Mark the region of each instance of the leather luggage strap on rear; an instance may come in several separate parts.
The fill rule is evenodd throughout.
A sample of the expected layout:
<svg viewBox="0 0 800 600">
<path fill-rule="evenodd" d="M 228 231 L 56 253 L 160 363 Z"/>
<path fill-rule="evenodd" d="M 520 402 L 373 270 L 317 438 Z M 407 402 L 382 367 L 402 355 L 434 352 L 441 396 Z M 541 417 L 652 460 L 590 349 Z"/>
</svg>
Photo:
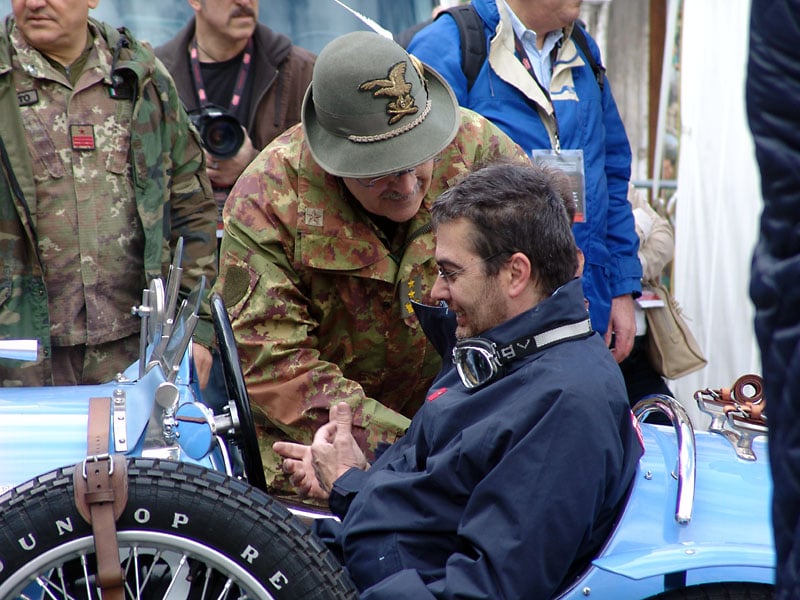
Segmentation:
<svg viewBox="0 0 800 600">
<path fill-rule="evenodd" d="M 123 455 L 109 453 L 109 443 L 111 408 L 112 398 L 90 398 L 89 407 L 87 442 L 87 457 L 74 468 L 75 505 L 82 517 L 92 526 L 97 564 L 97 576 L 96 585 L 101 589 L 103 600 L 124 600 L 124 574 L 120 566 L 116 527 L 116 521 L 124 510 L 128 497 L 127 463 Z"/>
</svg>

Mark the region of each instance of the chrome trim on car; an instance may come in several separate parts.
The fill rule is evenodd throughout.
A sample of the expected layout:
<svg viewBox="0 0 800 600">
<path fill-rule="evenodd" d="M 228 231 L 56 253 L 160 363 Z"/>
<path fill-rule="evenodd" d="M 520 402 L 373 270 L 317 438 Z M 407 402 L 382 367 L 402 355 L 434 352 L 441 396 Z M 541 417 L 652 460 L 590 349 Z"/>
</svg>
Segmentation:
<svg viewBox="0 0 800 600">
<path fill-rule="evenodd" d="M 676 433 L 678 448 L 676 473 L 677 477 L 677 491 L 675 519 L 678 524 L 685 525 L 691 521 L 695 495 L 696 457 L 694 430 L 688 414 L 682 405 L 672 397 L 664 395 L 653 395 L 640 400 L 633 408 L 634 414 L 640 423 L 651 413 L 660 412 L 668 417 Z"/>
</svg>

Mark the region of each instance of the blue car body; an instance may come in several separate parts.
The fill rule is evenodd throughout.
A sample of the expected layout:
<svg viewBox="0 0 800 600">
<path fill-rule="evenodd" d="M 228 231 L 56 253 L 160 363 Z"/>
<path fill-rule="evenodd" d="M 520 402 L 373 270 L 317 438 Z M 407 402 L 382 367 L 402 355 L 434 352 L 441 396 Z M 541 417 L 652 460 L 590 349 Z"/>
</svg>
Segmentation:
<svg viewBox="0 0 800 600">
<path fill-rule="evenodd" d="M 127 369 L 119 381 L 101 385 L 31 388 L 5 388 L 0 391 L 0 493 L 36 476 L 61 466 L 78 463 L 85 458 L 89 397 L 118 397 L 121 390 L 125 396 L 125 410 L 124 429 L 117 427 L 109 446 L 130 457 L 149 456 L 196 463 L 211 469 L 225 471 L 225 460 L 220 447 L 215 447 L 199 459 L 192 459 L 178 442 L 172 445 L 162 444 L 146 446 L 147 430 L 155 404 L 155 391 L 166 379 L 161 369 L 151 369 L 139 380 L 137 362 Z M 181 395 L 180 404 L 198 402 L 199 396 L 195 386 L 190 384 L 188 363 L 184 362 L 175 383 Z"/>
<path fill-rule="evenodd" d="M 668 427 L 644 423 L 642 432 L 646 450 L 640 462 L 627 505 L 612 536 L 587 573 L 561 597 L 602 599 L 647 598 L 670 589 L 720 582 L 747 582 L 773 584 L 775 559 L 770 520 L 771 481 L 764 438 L 757 440 L 753 447 L 758 460 L 750 461 L 740 459 L 725 438 L 714 432 L 696 432 L 696 486 L 690 520 L 681 524 L 675 516 L 679 482 L 674 475 L 678 458 L 675 431 Z"/>
</svg>

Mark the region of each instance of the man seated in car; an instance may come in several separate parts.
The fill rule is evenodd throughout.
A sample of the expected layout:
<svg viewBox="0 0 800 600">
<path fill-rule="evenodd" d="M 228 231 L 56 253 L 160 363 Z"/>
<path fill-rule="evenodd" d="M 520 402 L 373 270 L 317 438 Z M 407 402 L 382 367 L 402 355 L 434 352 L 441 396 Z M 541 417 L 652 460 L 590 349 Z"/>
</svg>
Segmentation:
<svg viewBox="0 0 800 600">
<path fill-rule="evenodd" d="M 405 435 L 369 465 L 351 435 L 351 409 L 345 402 L 332 408 L 330 421 L 318 431 L 311 446 L 276 442 L 274 449 L 285 458 L 282 466 L 302 493 L 329 498 L 330 507 L 342 523 L 327 520 L 317 528 L 345 565 L 364 598 L 549 598 L 572 581 L 608 537 L 632 480 L 642 448 L 619 369 L 599 334 L 592 331 L 577 270 L 579 257 L 564 203 L 552 176 L 540 168 L 504 164 L 478 170 L 441 195 L 431 209 L 439 276 L 431 295 L 442 307 L 418 307 L 420 320 L 446 362 Z"/>
</svg>

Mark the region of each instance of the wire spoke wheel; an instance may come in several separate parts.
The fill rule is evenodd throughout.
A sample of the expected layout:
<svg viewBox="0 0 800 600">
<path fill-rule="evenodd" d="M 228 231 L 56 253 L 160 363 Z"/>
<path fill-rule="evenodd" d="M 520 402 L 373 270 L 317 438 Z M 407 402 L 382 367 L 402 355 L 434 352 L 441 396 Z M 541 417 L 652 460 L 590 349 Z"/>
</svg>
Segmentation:
<svg viewBox="0 0 800 600">
<path fill-rule="evenodd" d="M 199 543 L 157 532 L 123 532 L 118 535 L 121 566 L 125 574 L 124 592 L 126 598 L 162 600 L 183 599 L 274 599 L 251 574 L 226 557 Z M 94 545 L 92 537 L 83 537 L 58 546 L 38 557 L 15 574 L 16 587 L 25 586 L 25 590 L 11 590 L 12 597 L 22 598 L 39 597 L 57 600 L 90 600 L 102 598 L 96 584 Z"/>
</svg>

